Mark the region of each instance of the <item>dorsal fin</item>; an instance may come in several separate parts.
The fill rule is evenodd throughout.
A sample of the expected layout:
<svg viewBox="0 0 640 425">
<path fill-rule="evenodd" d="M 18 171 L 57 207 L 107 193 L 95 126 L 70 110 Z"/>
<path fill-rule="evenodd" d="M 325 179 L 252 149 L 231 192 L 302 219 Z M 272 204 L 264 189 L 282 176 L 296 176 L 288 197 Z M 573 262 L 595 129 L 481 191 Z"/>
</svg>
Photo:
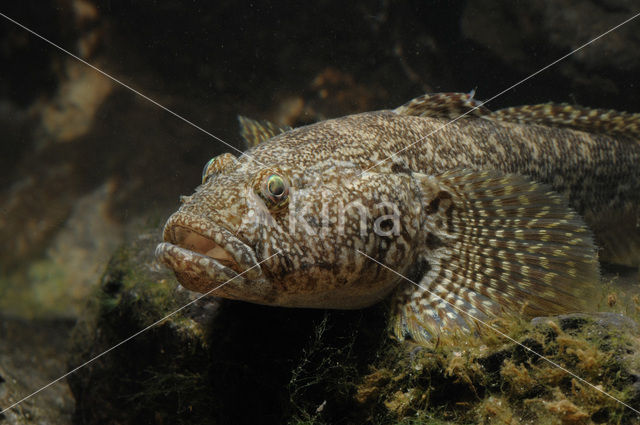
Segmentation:
<svg viewBox="0 0 640 425">
<path fill-rule="evenodd" d="M 565 127 L 595 133 L 616 134 L 640 139 L 640 114 L 601 109 L 594 109 L 566 104 L 545 103 L 545 104 L 527 105 L 502 109 L 495 111 L 484 118 L 524 124 L 535 124 L 556 127 Z"/>
<path fill-rule="evenodd" d="M 287 126 L 281 126 L 265 120 L 259 121 L 255 120 L 239 115 L 238 118 L 241 136 L 245 141 L 249 148 L 253 147 L 277 135 L 291 130 L 291 127 Z"/>
<path fill-rule="evenodd" d="M 483 103 L 474 99 L 475 91 L 468 93 L 440 93 L 428 94 L 418 97 L 395 109 L 394 112 L 401 115 L 418 116 L 455 119 L 462 115 L 469 116 L 485 116 L 491 112 L 481 105 Z"/>
</svg>

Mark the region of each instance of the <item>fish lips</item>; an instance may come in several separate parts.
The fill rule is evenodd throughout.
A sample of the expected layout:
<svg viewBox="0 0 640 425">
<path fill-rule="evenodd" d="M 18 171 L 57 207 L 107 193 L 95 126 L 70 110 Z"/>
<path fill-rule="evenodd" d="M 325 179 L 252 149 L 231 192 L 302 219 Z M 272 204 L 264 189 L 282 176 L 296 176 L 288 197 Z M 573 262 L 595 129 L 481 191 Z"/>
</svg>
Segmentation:
<svg viewBox="0 0 640 425">
<path fill-rule="evenodd" d="M 234 283 L 244 283 L 248 280 L 255 280 L 264 279 L 264 275 L 256 257 L 254 250 L 227 230 L 205 219 L 179 212 L 171 216 L 165 225 L 163 235 L 164 241 L 156 247 L 156 258 L 174 271 L 180 283 L 188 289 L 203 292 L 213 289 L 217 285 L 233 279 Z"/>
</svg>

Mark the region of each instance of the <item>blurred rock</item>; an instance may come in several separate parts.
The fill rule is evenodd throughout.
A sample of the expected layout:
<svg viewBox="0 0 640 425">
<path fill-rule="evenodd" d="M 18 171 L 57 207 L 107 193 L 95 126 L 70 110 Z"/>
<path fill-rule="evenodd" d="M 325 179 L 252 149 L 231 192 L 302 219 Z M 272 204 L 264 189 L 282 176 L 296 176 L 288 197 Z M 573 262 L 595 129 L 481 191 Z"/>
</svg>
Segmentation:
<svg viewBox="0 0 640 425">
<path fill-rule="evenodd" d="M 92 127 L 98 109 L 114 88 L 114 83 L 94 70 L 72 58 L 67 58 L 65 62 L 65 76 L 59 87 L 58 92 L 52 102 L 46 103 L 39 112 L 41 116 L 41 127 L 42 135 L 37 136 L 41 143 L 50 142 L 58 143 L 71 141 L 86 134 Z"/>
<path fill-rule="evenodd" d="M 67 339 L 73 325 L 72 321 L 50 320 L 27 321 L 0 316 L 0 411 L 4 409 L 63 375 L 66 371 Z M 75 402 L 65 380 L 55 384 L 0 416 L 0 423 L 6 425 L 70 424 Z"/>
<path fill-rule="evenodd" d="M 47 249 L 44 258 L 34 261 L 29 264 L 25 274 L 18 272 L 0 278 L 0 287 L 4 287 L 0 303 L 0 309 L 5 314 L 22 317 L 58 317 L 75 318 L 82 310 L 104 270 L 106 264 L 123 237 L 121 226 L 111 218 L 108 212 L 108 201 L 114 185 L 106 184 L 76 201 L 66 222 L 58 232 Z"/>
<path fill-rule="evenodd" d="M 508 66 L 523 72 L 532 72 L 575 50 L 633 16 L 637 11 L 637 3 L 631 0 L 584 1 L 564 0 L 560 1 L 550 0 L 527 2 L 480 0 L 468 0 L 462 16 L 461 27 L 464 35 L 484 47 Z M 580 49 L 545 72 L 554 75 L 555 80 L 564 79 L 575 96 L 574 101 L 590 106 L 600 106 L 604 99 L 617 99 L 619 109 L 625 109 L 627 104 L 635 103 L 634 88 L 632 76 L 640 74 L 640 37 L 639 24 L 636 20 L 623 25 L 590 45 Z M 505 82 L 506 89 L 511 82 Z"/>
</svg>

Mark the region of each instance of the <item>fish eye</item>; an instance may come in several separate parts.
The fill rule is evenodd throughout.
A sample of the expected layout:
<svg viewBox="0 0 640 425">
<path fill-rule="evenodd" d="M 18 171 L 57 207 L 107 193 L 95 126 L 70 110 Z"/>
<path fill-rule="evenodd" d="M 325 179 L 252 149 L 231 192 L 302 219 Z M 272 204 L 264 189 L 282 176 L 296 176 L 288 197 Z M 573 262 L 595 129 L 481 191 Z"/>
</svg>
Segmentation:
<svg viewBox="0 0 640 425">
<path fill-rule="evenodd" d="M 263 199 L 266 201 L 270 208 L 284 206 L 288 200 L 289 190 L 289 185 L 286 179 L 282 176 L 278 174 L 270 174 L 263 182 L 261 191 Z"/>
<path fill-rule="evenodd" d="M 205 183 L 209 176 L 212 174 L 210 169 L 216 159 L 216 157 L 214 157 L 209 160 L 205 165 L 202 172 L 202 183 Z"/>
<path fill-rule="evenodd" d="M 228 167 L 232 164 L 236 163 L 236 158 L 232 154 L 228 153 L 224 153 L 213 158 L 208 161 L 205 165 L 203 169 L 202 176 L 202 185 L 213 175 L 219 173 Z"/>
<path fill-rule="evenodd" d="M 275 198 L 281 198 L 285 192 L 286 188 L 285 183 L 281 176 L 273 174 L 269 177 L 267 181 L 267 189 L 270 195 Z"/>
</svg>

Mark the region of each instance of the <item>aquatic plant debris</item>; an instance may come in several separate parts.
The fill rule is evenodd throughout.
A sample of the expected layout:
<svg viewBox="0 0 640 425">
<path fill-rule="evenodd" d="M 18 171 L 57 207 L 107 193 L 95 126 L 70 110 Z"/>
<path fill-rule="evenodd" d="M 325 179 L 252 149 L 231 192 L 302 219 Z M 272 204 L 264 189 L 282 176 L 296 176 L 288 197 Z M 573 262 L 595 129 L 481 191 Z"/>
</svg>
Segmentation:
<svg viewBox="0 0 640 425">
<path fill-rule="evenodd" d="M 601 260 L 631 266 L 640 265 L 640 140 L 640 115 L 554 104 L 520 106 L 491 112 L 470 94 L 442 93 L 421 96 L 396 109 L 356 114 L 290 130 L 254 121 L 242 119 L 243 135 L 258 135 L 260 140 L 247 140 L 253 147 L 237 159 L 227 152 L 206 164 L 202 184 L 166 222 L 163 243 L 157 247 L 157 258 L 173 269 L 182 286 L 201 292 L 250 268 L 279 249 L 281 253 L 215 292 L 217 296 L 276 306 L 346 309 L 369 307 L 393 293 L 394 335 L 401 340 L 408 337 L 421 344 L 442 333 L 475 328 L 478 323 L 509 314 L 529 317 L 589 310 L 599 286 L 598 246 Z M 407 277 L 418 285 L 400 285 L 401 275 Z M 426 134 L 430 135 L 419 144 L 413 142 Z M 467 114 L 455 123 L 449 119 Z"/>
<path fill-rule="evenodd" d="M 601 393 L 597 392 L 522 348 L 519 344 L 508 343 L 491 332 L 474 339 L 464 335 L 447 336 L 440 346 L 413 350 L 410 357 L 405 350 L 389 350 L 360 382 L 355 399 L 365 410 L 379 409 L 378 405 L 382 400 L 388 411 L 409 422 L 411 418 L 430 415 L 456 423 L 477 423 L 486 424 L 503 423 L 570 424 L 593 423 L 636 423 L 634 412 Z M 638 393 L 633 384 L 637 370 L 638 327 L 636 323 L 621 315 L 612 313 L 576 314 L 551 317 L 541 317 L 529 322 L 514 320 L 501 320 L 496 324 L 518 342 L 534 347 L 547 358 L 569 366 L 600 386 L 603 390 L 632 405 L 637 405 Z"/>
</svg>

